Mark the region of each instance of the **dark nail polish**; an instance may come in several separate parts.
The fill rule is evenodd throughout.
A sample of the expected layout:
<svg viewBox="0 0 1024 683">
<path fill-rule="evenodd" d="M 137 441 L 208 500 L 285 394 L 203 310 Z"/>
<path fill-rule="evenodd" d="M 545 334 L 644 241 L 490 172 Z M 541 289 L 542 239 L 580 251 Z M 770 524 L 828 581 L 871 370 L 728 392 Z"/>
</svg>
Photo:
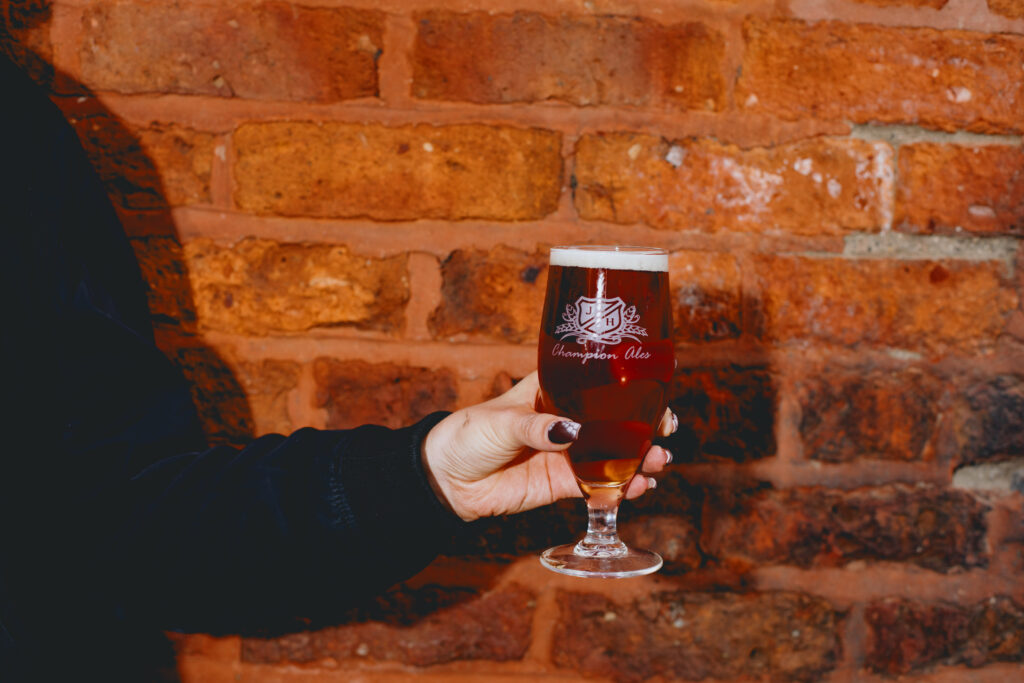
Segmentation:
<svg viewBox="0 0 1024 683">
<path fill-rule="evenodd" d="M 580 429 L 580 424 L 572 421 L 564 420 L 554 424 L 549 428 L 548 435 L 549 441 L 556 444 L 566 444 L 576 440 Z"/>
</svg>

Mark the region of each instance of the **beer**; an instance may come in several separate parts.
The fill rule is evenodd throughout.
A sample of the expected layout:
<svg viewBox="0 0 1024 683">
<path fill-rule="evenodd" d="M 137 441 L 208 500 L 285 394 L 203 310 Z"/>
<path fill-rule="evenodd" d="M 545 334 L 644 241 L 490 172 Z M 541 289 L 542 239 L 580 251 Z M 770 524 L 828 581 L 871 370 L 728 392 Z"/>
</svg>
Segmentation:
<svg viewBox="0 0 1024 683">
<path fill-rule="evenodd" d="M 641 248 L 576 247 L 552 249 L 538 351 L 538 364 L 541 389 L 540 410 L 574 419 L 583 426 L 567 454 L 582 490 L 587 497 L 613 495 L 616 500 L 637 471 L 651 443 L 666 406 L 674 365 L 666 254 L 662 250 Z"/>
</svg>

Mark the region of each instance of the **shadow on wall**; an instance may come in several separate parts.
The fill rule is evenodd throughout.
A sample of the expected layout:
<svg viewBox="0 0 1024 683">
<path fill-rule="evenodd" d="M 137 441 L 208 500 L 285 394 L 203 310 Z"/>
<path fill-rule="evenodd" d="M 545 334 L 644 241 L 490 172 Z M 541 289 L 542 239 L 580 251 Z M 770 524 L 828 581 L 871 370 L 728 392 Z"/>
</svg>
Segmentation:
<svg viewBox="0 0 1024 683">
<path fill-rule="evenodd" d="M 18 2 L 0 1 L 0 49 L 50 95 L 75 130 L 89 158 L 101 178 L 138 259 L 143 276 L 158 344 L 187 377 L 210 444 L 237 444 L 253 436 L 253 418 L 246 394 L 226 362 L 196 335 L 196 313 L 183 252 L 157 166 L 148 155 L 138 133 L 101 104 L 86 86 L 53 67 L 49 30 L 53 8 L 48 0 Z M 161 632 L 135 632 L 133 643 L 118 643 L 118 647 L 152 663 L 152 680 L 164 682 L 178 681 L 174 647 Z"/>
</svg>

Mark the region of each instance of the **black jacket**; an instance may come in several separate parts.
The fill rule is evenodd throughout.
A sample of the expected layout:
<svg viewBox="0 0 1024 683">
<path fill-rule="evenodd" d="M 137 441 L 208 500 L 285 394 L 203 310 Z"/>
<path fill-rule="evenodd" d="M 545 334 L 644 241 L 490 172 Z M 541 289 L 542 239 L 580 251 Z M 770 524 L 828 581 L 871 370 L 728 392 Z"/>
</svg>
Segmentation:
<svg viewBox="0 0 1024 683">
<path fill-rule="evenodd" d="M 88 678 L 93 661 L 109 681 L 116 666 L 146 665 L 147 650 L 138 635 L 169 628 L 218 632 L 274 628 L 297 616 L 327 620 L 339 609 L 414 574 L 433 558 L 458 522 L 433 495 L 422 468 L 419 447 L 424 435 L 444 415 L 436 414 L 405 430 L 368 426 L 346 431 L 301 430 L 289 436 L 267 435 L 240 449 L 205 447 L 187 386 L 177 370 L 155 347 L 139 269 L 118 220 L 71 127 L 47 97 L 8 61 L 0 56 L 0 136 L 3 140 L 0 187 L 0 302 L 4 302 L 2 338 L 4 402 L 0 478 L 0 680 L 57 678 L 61 666 Z"/>
</svg>

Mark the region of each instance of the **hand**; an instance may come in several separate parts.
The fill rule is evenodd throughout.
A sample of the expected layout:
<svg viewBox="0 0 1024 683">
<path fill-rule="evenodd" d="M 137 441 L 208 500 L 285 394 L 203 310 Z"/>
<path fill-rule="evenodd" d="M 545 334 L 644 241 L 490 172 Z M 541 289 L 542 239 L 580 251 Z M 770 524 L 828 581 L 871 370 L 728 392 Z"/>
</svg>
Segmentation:
<svg viewBox="0 0 1024 683">
<path fill-rule="evenodd" d="M 425 465 L 436 493 L 462 520 L 471 521 L 480 517 L 522 512 L 564 498 L 582 495 L 564 454 L 579 428 L 574 422 L 554 415 L 538 413 L 534 408 L 540 389 L 535 371 L 498 398 L 453 413 L 434 427 L 425 438 L 422 450 Z M 645 473 L 660 472 L 671 460 L 671 453 L 655 445 L 646 454 L 642 468 Z M 635 498 L 657 484 L 653 478 L 637 474 L 626 487 L 626 498 Z M 678 421 L 667 409 L 659 427 L 659 435 L 666 436 L 675 430 Z"/>
</svg>

